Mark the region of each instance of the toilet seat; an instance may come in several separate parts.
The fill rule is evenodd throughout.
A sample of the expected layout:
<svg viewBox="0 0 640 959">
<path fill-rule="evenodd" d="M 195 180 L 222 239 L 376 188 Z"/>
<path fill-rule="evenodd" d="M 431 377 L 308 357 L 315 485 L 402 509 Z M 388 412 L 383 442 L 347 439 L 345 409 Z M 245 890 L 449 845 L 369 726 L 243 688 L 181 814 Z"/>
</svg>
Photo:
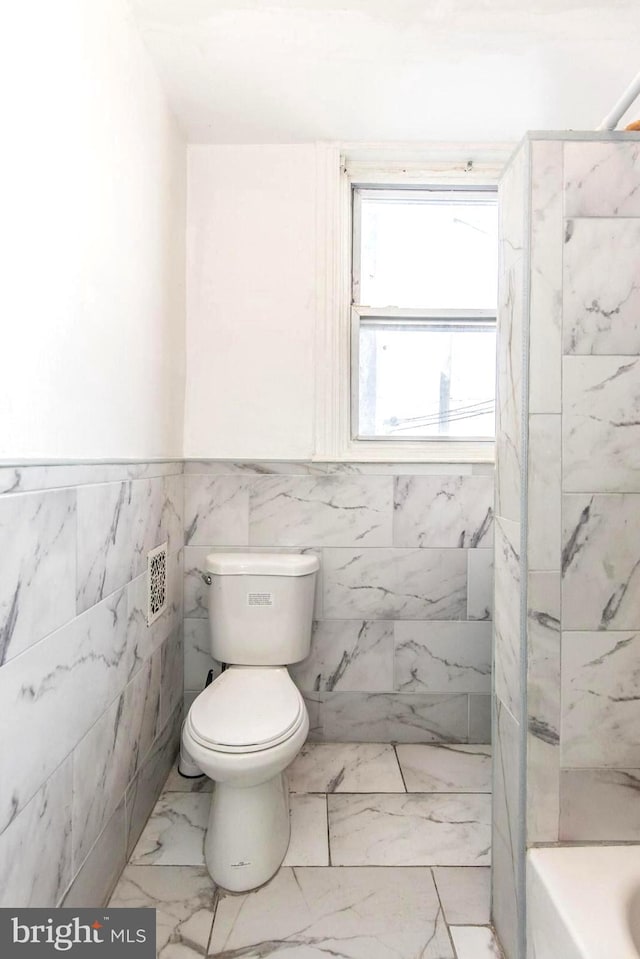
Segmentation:
<svg viewBox="0 0 640 959">
<path fill-rule="evenodd" d="M 186 720 L 190 736 L 204 748 L 225 753 L 246 753 L 269 749 L 289 739 L 305 721 L 306 711 L 303 699 L 285 667 L 250 667 L 232 666 L 224 672 L 195 699 Z"/>
</svg>

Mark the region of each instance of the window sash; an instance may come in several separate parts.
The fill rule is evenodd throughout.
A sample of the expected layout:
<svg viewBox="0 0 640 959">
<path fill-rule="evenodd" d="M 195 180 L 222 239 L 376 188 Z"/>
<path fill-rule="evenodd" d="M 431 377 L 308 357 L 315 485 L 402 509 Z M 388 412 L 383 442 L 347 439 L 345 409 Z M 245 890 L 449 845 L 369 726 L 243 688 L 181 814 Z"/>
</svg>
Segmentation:
<svg viewBox="0 0 640 959">
<path fill-rule="evenodd" d="M 477 204 L 482 203 L 495 205 L 497 201 L 497 188 L 491 185 L 483 186 L 476 186 L 473 190 L 460 186 L 445 188 L 433 186 L 417 186 L 409 189 L 402 186 L 375 187 L 370 184 L 365 186 L 351 183 L 352 199 L 351 205 L 352 219 L 351 276 L 351 301 L 353 305 L 362 305 L 360 300 L 362 253 L 361 231 L 362 219 L 362 200 L 374 197 L 379 200 L 396 200 L 400 199 L 417 204 L 451 204 L 463 198 Z"/>
<path fill-rule="evenodd" d="M 380 309 L 353 305 L 351 309 L 350 426 L 351 441 L 358 443 L 389 444 L 417 443 L 464 444 L 473 443 L 484 444 L 493 442 L 493 438 L 458 436 L 437 437 L 431 436 L 385 436 L 359 435 L 360 418 L 359 402 L 360 384 L 360 328 L 363 321 L 383 329 L 410 330 L 431 330 L 450 329 L 457 326 L 462 330 L 492 331 L 496 329 L 497 317 L 495 311 L 477 310 L 427 310 L 392 308 Z"/>
</svg>

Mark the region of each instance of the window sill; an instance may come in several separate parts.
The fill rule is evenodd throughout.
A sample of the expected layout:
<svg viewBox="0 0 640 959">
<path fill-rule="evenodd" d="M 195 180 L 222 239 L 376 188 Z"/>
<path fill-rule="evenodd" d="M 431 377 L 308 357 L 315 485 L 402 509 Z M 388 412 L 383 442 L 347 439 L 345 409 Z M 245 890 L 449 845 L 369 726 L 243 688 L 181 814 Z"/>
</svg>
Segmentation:
<svg viewBox="0 0 640 959">
<path fill-rule="evenodd" d="M 495 445 L 493 441 L 426 441 L 397 443 L 382 441 L 377 442 L 353 441 L 341 450 L 337 451 L 332 455 L 332 459 L 339 462 L 396 464 L 400 463 L 451 464 L 484 464 L 493 465 L 495 460 Z M 320 454 L 314 457 L 314 461 L 326 461 L 326 455 Z"/>
</svg>

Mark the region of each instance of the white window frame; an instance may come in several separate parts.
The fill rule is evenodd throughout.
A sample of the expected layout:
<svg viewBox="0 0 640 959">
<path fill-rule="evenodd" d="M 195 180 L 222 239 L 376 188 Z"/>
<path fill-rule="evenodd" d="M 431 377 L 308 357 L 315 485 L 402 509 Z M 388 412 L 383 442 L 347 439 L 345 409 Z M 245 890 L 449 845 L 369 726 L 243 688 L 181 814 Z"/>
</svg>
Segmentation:
<svg viewBox="0 0 640 959">
<path fill-rule="evenodd" d="M 351 303 L 352 186 L 373 187 L 399 186 L 449 190 L 453 187 L 496 188 L 502 171 L 512 151 L 512 144 L 478 145 L 445 144 L 434 146 L 397 145 L 390 147 L 351 147 L 337 144 L 318 144 L 317 218 L 318 282 L 315 381 L 315 461 L 455 464 L 494 463 L 494 442 L 489 440 L 458 440 L 453 438 L 430 440 L 361 440 L 352 438 L 352 373 L 354 313 Z"/>
</svg>

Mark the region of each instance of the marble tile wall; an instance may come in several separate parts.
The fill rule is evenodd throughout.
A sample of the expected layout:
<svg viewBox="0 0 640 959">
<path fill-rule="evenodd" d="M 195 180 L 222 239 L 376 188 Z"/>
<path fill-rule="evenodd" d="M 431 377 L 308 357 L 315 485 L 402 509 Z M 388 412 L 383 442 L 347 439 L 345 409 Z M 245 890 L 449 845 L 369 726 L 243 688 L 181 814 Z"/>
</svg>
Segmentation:
<svg viewBox="0 0 640 959">
<path fill-rule="evenodd" d="M 508 903 L 508 875 L 518 893 L 522 890 L 522 858 L 527 845 L 558 842 L 640 841 L 638 806 L 640 746 L 636 707 L 640 699 L 640 600 L 640 478 L 640 347 L 638 250 L 640 237 L 640 152 L 638 135 L 556 137 L 532 134 L 523 142 L 502 184 L 501 354 L 499 363 L 496 486 L 495 656 L 493 914 L 508 959 L 524 958 L 523 903 Z M 516 340 L 523 360 L 523 379 L 518 385 L 510 346 Z M 522 280 L 512 275 L 521 245 L 524 249 Z M 524 221 L 524 236 L 517 234 L 518 210 Z M 514 845 L 513 820 L 523 832 Z M 513 326 L 521 317 L 522 332 L 514 335 Z"/>
<path fill-rule="evenodd" d="M 499 190 L 500 229 L 498 305 L 498 355 L 496 421 L 495 576 L 494 614 L 494 691 L 492 740 L 494 744 L 492 826 L 492 918 L 507 959 L 520 959 L 524 908 L 521 877 L 524 858 L 524 836 L 520 813 L 520 767 L 524 760 L 522 748 L 522 648 L 521 635 L 522 543 L 522 473 L 525 461 L 524 439 L 526 407 L 523 403 L 523 352 L 528 343 L 526 322 L 525 269 L 527 258 L 527 207 L 525 202 L 529 173 L 529 150 L 526 142 L 515 154 L 503 176 Z"/>
<path fill-rule="evenodd" d="M 312 723 L 311 738 L 320 741 L 487 741 L 490 731 L 493 506 L 493 475 L 484 468 L 455 467 L 280 463 L 234 463 L 210 461 L 185 463 L 185 696 L 188 704 L 203 686 L 209 669 L 216 668 L 208 653 L 207 597 L 201 574 L 208 551 L 230 549 L 311 551 L 319 554 L 320 564 L 311 655 L 290 671 L 307 698 Z"/>
<path fill-rule="evenodd" d="M 0 906 L 98 905 L 106 901 L 153 807 L 176 753 L 182 710 L 183 554 L 183 480 L 181 463 L 0 467 L 0 702 Z M 146 550 L 168 541 L 168 608 L 149 629 L 146 623 Z"/>
</svg>

